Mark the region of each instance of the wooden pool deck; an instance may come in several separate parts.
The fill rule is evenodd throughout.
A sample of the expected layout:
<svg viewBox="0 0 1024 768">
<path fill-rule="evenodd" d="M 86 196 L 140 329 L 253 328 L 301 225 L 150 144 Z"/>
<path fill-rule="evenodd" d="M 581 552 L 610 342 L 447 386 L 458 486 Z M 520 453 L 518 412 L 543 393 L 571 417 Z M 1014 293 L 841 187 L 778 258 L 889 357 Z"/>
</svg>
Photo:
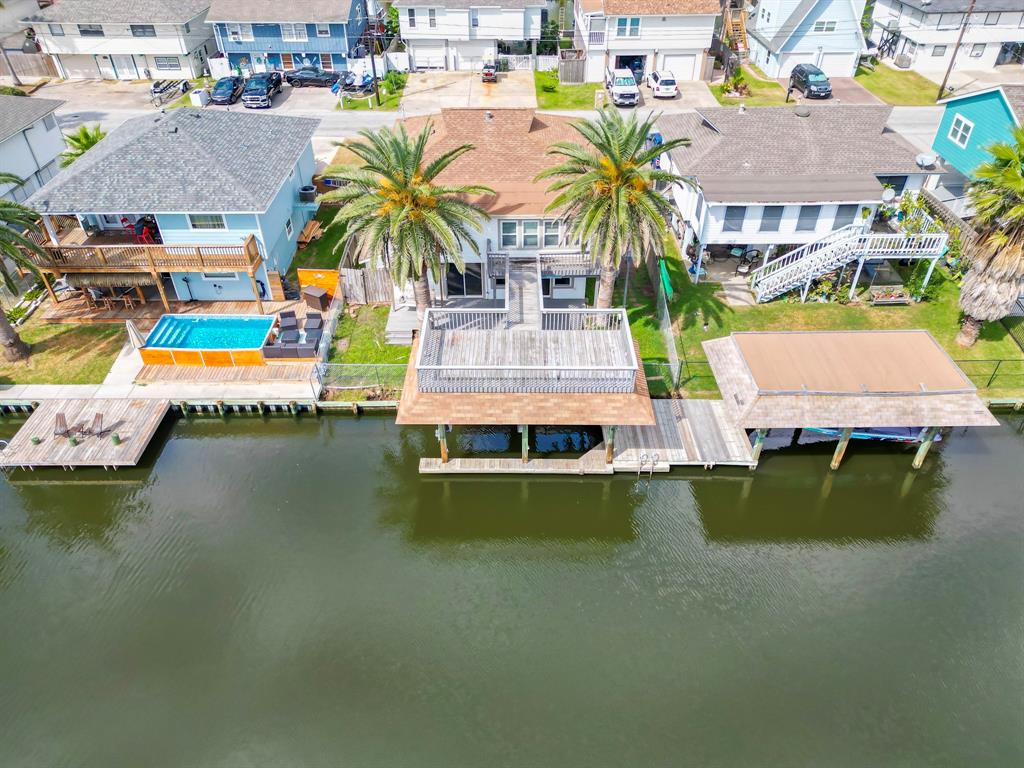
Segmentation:
<svg viewBox="0 0 1024 768">
<path fill-rule="evenodd" d="M 135 383 L 179 382 L 194 383 L 256 383 L 309 381 L 313 374 L 315 363 L 275 364 L 259 366 L 209 367 L 200 366 L 144 365 L 135 378 Z"/>
<path fill-rule="evenodd" d="M 135 307 L 129 308 L 120 304 L 111 307 L 91 306 L 81 297 L 61 299 L 57 304 L 50 302 L 43 313 L 43 318 L 47 323 L 63 324 L 67 323 L 86 324 L 123 323 L 127 320 L 133 320 L 142 331 L 150 330 L 165 312 L 159 300 L 142 303 L 135 301 Z M 172 314 L 235 314 L 256 315 L 261 314 L 255 301 L 170 301 Z M 263 304 L 264 314 L 273 315 L 287 310 L 295 312 L 297 317 L 302 318 L 306 315 L 307 305 L 299 300 L 278 301 L 264 300 Z"/>
<path fill-rule="evenodd" d="M 123 467 L 136 466 L 170 408 L 169 400 L 111 399 L 54 399 L 41 402 L 11 440 L 8 446 L 0 452 L 0 467 L 29 469 L 49 467 L 72 469 L 79 467 Z M 91 427 L 96 413 L 102 413 L 104 436 L 77 436 L 77 446 L 68 438 L 54 436 L 57 414 L 63 414 L 68 427 L 82 429 Z M 118 434 L 119 444 L 114 444 L 113 433 Z M 38 444 L 33 444 L 33 438 L 38 438 Z"/>
</svg>

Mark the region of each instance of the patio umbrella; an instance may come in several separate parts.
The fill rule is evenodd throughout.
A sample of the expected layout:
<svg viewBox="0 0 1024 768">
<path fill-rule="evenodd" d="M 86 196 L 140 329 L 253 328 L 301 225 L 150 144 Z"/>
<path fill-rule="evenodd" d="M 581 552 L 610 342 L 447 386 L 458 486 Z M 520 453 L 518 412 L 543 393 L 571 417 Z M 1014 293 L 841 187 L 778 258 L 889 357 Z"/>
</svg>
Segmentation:
<svg viewBox="0 0 1024 768">
<path fill-rule="evenodd" d="M 126 327 L 128 336 L 132 344 L 135 349 L 140 349 L 145 346 L 145 337 L 132 320 L 126 320 Z"/>
</svg>

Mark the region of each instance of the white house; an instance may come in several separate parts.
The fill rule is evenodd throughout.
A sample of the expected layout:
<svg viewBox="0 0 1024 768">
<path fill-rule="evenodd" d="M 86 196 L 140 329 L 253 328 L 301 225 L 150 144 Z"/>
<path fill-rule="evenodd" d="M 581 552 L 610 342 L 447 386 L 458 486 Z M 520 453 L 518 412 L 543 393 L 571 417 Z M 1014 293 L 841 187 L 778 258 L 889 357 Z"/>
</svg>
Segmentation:
<svg viewBox="0 0 1024 768">
<path fill-rule="evenodd" d="M 399 0 L 393 4 L 398 9 L 401 35 L 407 47 L 413 69 L 476 70 L 486 62 L 496 62 L 499 41 L 508 44 L 519 43 L 523 53 L 535 52 L 535 42 L 541 38 L 542 13 L 549 4 L 544 0 L 499 0 L 498 5 L 481 5 L 473 0 Z"/>
<path fill-rule="evenodd" d="M 878 46 L 881 55 L 901 67 L 910 68 L 939 80 L 949 66 L 962 26 L 967 25 L 954 65 L 955 70 L 987 70 L 1002 64 L 1020 64 L 1024 58 L 1024 2 L 1020 0 L 976 0 L 970 18 L 966 13 L 971 0 L 877 0 L 873 13 L 872 42 Z"/>
<path fill-rule="evenodd" d="M 831 77 L 853 77 L 860 57 L 867 50 L 861 26 L 866 0 L 761 0 L 755 7 L 746 24 L 751 61 L 771 77 L 780 78 L 788 77 L 793 67 L 802 63 L 814 64 Z"/>
<path fill-rule="evenodd" d="M 57 124 L 54 113 L 64 102 L 57 100 L 29 97 L 0 95 L 0 169 L 26 180 L 23 186 L 0 185 L 0 198 L 22 202 L 52 178 L 58 172 L 58 157 L 66 148 L 63 135 Z"/>
<path fill-rule="evenodd" d="M 586 81 L 602 82 L 606 68 L 627 68 L 639 75 L 658 69 L 671 71 L 679 80 L 695 80 L 708 79 L 707 58 L 720 9 L 720 0 L 580 0 L 574 4 L 576 28 L 575 45 L 586 59 Z"/>
<path fill-rule="evenodd" d="M 194 78 L 203 75 L 209 55 L 216 52 L 212 29 L 204 22 L 211 0 L 138 0 L 128 3 L 111 0 L 61 0 L 22 20 L 22 25 L 33 28 L 44 53 L 52 57 L 61 76 L 67 79 L 96 79 L 118 80 Z"/>
</svg>

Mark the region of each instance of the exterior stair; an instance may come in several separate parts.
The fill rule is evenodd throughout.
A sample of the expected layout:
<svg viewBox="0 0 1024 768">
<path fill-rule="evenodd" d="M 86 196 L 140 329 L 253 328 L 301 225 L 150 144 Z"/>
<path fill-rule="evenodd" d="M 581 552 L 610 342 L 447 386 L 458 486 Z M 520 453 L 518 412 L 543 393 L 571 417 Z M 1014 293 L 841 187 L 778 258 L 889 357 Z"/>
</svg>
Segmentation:
<svg viewBox="0 0 1024 768">
<path fill-rule="evenodd" d="M 730 42 L 742 62 L 746 62 L 749 54 L 749 44 L 746 29 L 746 10 L 729 7 L 723 15 L 723 20 Z"/>
<path fill-rule="evenodd" d="M 764 264 L 751 272 L 751 289 L 758 302 L 765 302 L 796 289 L 801 290 L 801 301 L 805 300 L 812 282 L 820 277 L 854 262 L 869 258 L 937 258 L 945 252 L 948 237 L 947 233 L 909 234 L 878 234 L 866 232 L 862 224 L 857 223 L 841 228 L 818 240 L 804 245 Z"/>
<path fill-rule="evenodd" d="M 541 280 L 539 263 L 536 259 L 527 261 L 510 259 L 507 263 L 506 279 L 508 320 L 509 327 L 530 330 L 539 330 L 541 323 Z"/>
</svg>

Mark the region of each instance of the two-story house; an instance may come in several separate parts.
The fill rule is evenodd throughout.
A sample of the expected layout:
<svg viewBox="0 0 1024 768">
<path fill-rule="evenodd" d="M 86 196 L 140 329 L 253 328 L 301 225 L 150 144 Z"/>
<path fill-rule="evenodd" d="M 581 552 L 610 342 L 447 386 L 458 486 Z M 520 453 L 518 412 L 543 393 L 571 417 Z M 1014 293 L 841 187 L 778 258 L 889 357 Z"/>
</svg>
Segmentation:
<svg viewBox="0 0 1024 768">
<path fill-rule="evenodd" d="M 0 198 L 22 202 L 52 178 L 59 170 L 59 156 L 66 148 L 63 135 L 57 124 L 54 113 L 64 102 L 58 100 L 30 97 L 0 95 L 0 168 L 26 181 L 22 186 L 0 185 Z"/>
<path fill-rule="evenodd" d="M 1012 131 L 1024 124 L 1024 85 L 1012 85 L 1008 84 L 952 96 L 939 102 L 944 105 L 944 112 L 932 144 L 933 149 L 951 166 L 969 179 L 977 167 L 990 158 L 987 148 L 995 142 L 1012 142 Z"/>
<path fill-rule="evenodd" d="M 471 0 L 397 0 L 393 5 L 399 11 L 400 33 L 409 53 L 412 67 L 418 69 L 474 70 L 486 63 L 496 61 L 499 41 L 508 44 L 530 44 L 532 50 L 542 31 L 543 10 L 548 6 L 547 0 L 502 0 L 496 5 L 481 5 Z"/>
<path fill-rule="evenodd" d="M 997 65 L 1020 62 L 1024 39 L 1024 6 L 1020 0 L 975 0 L 969 18 L 967 12 L 972 0 L 876 0 L 872 15 L 872 39 L 882 56 L 892 60 L 897 66 L 913 69 L 940 80 L 954 55 L 962 26 L 966 26 L 954 64 L 954 70 L 988 70 Z"/>
<path fill-rule="evenodd" d="M 217 49 L 226 56 L 231 69 L 246 72 L 283 71 L 304 66 L 313 66 L 328 70 L 347 70 L 349 59 L 367 23 L 363 0 L 306 0 L 300 3 L 282 3 L 271 0 L 213 0 L 206 20 L 214 27 Z"/>
<path fill-rule="evenodd" d="M 860 57 L 867 50 L 861 26 L 861 18 L 864 14 L 865 0 L 760 0 L 749 17 L 746 26 L 751 61 L 769 76 L 775 78 L 786 78 L 797 64 L 814 64 L 831 77 L 853 77 Z"/>
<path fill-rule="evenodd" d="M 694 80 L 709 79 L 708 54 L 721 8 L 719 0 L 582 0 L 574 4 L 576 29 L 575 46 L 586 60 L 585 75 L 586 82 L 601 82 L 607 68 L 624 68 L 632 70 L 639 77 L 654 70 L 668 70 L 679 80 Z"/>
<path fill-rule="evenodd" d="M 61 76 L 67 79 L 118 79 L 122 80 L 194 78 L 203 74 L 208 58 L 215 50 L 210 30 L 204 20 L 211 0 L 137 0 L 127 3 L 110 0 L 61 0 L 22 20 L 22 24 L 34 30 L 43 53 L 51 56 Z"/>
<path fill-rule="evenodd" d="M 287 270 L 296 251 L 298 235 L 317 209 L 309 185 L 315 168 L 311 140 L 318 123 L 315 119 L 184 108 L 128 121 L 30 197 L 26 204 L 43 214 L 45 256 L 31 255 L 41 271 L 69 278 L 78 287 L 130 286 L 170 311 L 170 302 L 217 300 L 257 301 L 283 298 L 280 276 Z"/>
</svg>

